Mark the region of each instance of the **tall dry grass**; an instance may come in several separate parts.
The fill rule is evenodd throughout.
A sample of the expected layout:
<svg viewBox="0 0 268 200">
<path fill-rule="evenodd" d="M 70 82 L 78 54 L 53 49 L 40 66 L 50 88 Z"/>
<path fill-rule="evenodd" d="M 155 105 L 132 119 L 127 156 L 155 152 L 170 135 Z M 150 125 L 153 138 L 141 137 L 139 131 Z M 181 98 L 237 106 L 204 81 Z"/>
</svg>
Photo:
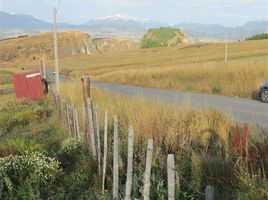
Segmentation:
<svg viewBox="0 0 268 200">
<path fill-rule="evenodd" d="M 229 130 L 233 123 L 230 119 L 223 114 L 215 110 L 194 110 L 188 107 L 184 109 L 166 105 L 156 102 L 147 101 L 141 97 L 124 97 L 104 90 L 94 89 L 92 92 L 92 96 L 94 103 L 98 105 L 100 112 L 100 124 L 103 125 L 104 119 L 103 119 L 106 108 L 109 112 L 110 124 L 112 127 L 112 118 L 115 114 L 119 116 L 122 134 L 127 134 L 127 128 L 130 124 L 134 126 L 135 134 L 135 139 L 137 143 L 142 143 L 150 138 L 153 138 L 158 146 L 162 146 L 167 153 L 171 148 L 175 152 L 189 150 L 191 142 L 197 140 L 202 139 L 206 140 L 206 137 L 213 133 L 217 133 L 225 146 L 227 143 Z M 61 95 L 75 106 L 78 110 L 80 123 L 83 121 L 83 108 L 81 82 L 72 82 L 61 85 Z"/>
<path fill-rule="evenodd" d="M 181 91 L 189 91 L 229 96 L 250 97 L 252 92 L 258 88 L 259 84 L 268 79 L 268 40 L 255 41 L 233 42 L 228 45 L 228 63 L 224 62 L 225 44 L 216 44 L 198 45 L 181 47 L 159 48 L 121 52 L 116 52 L 99 55 L 71 57 L 62 61 L 61 66 L 63 72 L 73 78 L 79 78 L 85 74 L 90 75 L 93 80 L 108 82 L 143 86 L 168 89 L 173 89 Z"/>
<path fill-rule="evenodd" d="M 127 97 L 118 95 L 104 90 L 94 89 L 92 92 L 92 98 L 95 106 L 98 105 L 100 111 L 99 116 L 101 131 L 101 137 L 103 137 L 104 111 L 108 109 L 109 115 L 108 152 L 112 152 L 113 128 L 113 115 L 119 115 L 120 159 L 120 179 L 122 188 L 125 181 L 125 177 L 126 165 L 124 161 L 127 159 L 127 129 L 130 124 L 134 126 L 135 137 L 134 152 L 134 160 L 133 191 L 132 195 L 136 198 L 141 198 L 143 179 L 146 142 L 148 138 L 154 138 L 154 156 L 152 168 L 152 191 L 151 195 L 152 199 L 166 199 L 166 157 L 168 153 L 174 153 L 176 157 L 176 171 L 178 172 L 180 185 L 176 194 L 176 198 L 180 199 L 204 199 L 203 191 L 206 185 L 212 184 L 216 187 L 215 199 L 242 199 L 249 200 L 254 198 L 260 200 L 267 196 L 268 180 L 265 178 L 268 174 L 268 161 L 265 159 L 268 153 L 265 149 L 268 143 L 267 137 L 262 137 L 257 135 L 250 129 L 248 133 L 248 149 L 249 155 L 246 159 L 232 147 L 231 133 L 234 122 L 223 114 L 215 110 L 194 110 L 188 107 L 181 109 L 152 101 L 148 101 L 139 97 Z M 61 85 L 61 95 L 72 103 L 79 111 L 80 126 L 83 122 L 83 115 L 82 88 L 80 82 L 72 82 Z M 107 179 L 111 181 L 112 173 L 112 153 L 108 153 L 108 169 Z"/>
<path fill-rule="evenodd" d="M 257 89 L 261 83 L 268 79 L 268 59 L 266 60 L 255 60 L 235 61 L 231 61 L 227 63 L 221 62 L 213 62 L 170 65 L 163 67 L 152 67 L 146 68 L 122 70 L 108 73 L 98 77 L 98 80 L 108 82 L 142 86 L 166 89 L 173 89 L 181 91 L 189 91 L 223 95 L 227 96 L 250 97 L 253 91 Z"/>
</svg>

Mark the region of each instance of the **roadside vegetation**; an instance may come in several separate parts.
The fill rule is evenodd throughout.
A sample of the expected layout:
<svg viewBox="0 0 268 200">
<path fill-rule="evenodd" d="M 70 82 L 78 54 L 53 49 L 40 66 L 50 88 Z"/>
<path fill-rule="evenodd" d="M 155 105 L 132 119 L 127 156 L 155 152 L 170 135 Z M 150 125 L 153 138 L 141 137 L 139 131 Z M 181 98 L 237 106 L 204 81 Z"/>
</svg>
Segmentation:
<svg viewBox="0 0 268 200">
<path fill-rule="evenodd" d="M 248 40 L 261 40 L 268 39 L 268 33 L 263 33 L 261 34 L 255 35 L 251 37 L 245 39 Z"/>
<path fill-rule="evenodd" d="M 13 73 L 11 71 L 5 70 L 0 70 L 0 90 L 7 89 L 12 89 L 11 77 Z"/>
<path fill-rule="evenodd" d="M 211 183 L 215 188 L 215 199 L 225 199 L 261 200 L 268 198 L 268 179 L 268 153 L 267 149 L 268 141 L 267 136 L 255 134 L 253 129 L 247 129 L 246 145 L 233 137 L 234 132 L 240 134 L 240 127 L 234 128 L 235 124 L 223 114 L 215 110 L 192 110 L 189 102 L 185 102 L 185 108 L 179 109 L 156 102 L 148 102 L 141 98 L 125 97 L 101 90 L 92 90 L 93 105 L 98 105 L 99 109 L 100 134 L 102 139 L 103 135 L 104 110 L 108 109 L 109 115 L 108 152 L 107 166 L 106 189 L 104 197 L 101 193 L 101 178 L 97 173 L 97 164 L 92 158 L 87 146 L 80 142 L 70 138 L 68 132 L 60 122 L 54 106 L 48 98 L 40 101 L 15 100 L 14 96 L 10 96 L 1 102 L 0 113 L 0 199 L 111 199 L 112 193 L 112 143 L 113 123 L 112 118 L 115 114 L 119 116 L 120 172 L 120 197 L 124 198 L 125 179 L 127 152 L 127 129 L 129 124 L 133 124 L 135 133 L 134 146 L 134 164 L 132 194 L 132 198 L 142 199 L 143 176 L 145 165 L 146 139 L 154 138 L 154 152 L 152 168 L 151 189 L 151 199 L 167 199 L 166 155 L 174 152 L 176 160 L 176 170 L 178 174 L 176 185 L 176 198 L 187 199 L 204 199 L 204 188 Z M 78 111 L 80 124 L 80 130 L 83 130 L 83 117 L 81 82 L 71 82 L 61 85 L 61 96 L 76 107 Z"/>
<path fill-rule="evenodd" d="M 51 199 L 98 199 L 97 194 L 94 188 L 98 181 L 94 178 L 95 166 L 88 151 L 83 144 L 70 138 L 67 133 L 58 122 L 58 116 L 53 112 L 54 108 L 50 101 L 46 99 L 37 102 L 26 100 L 6 100 L 5 105 L 1 105 L 0 110 L 0 200 L 20 199 L 24 200 Z"/>
<path fill-rule="evenodd" d="M 124 189 L 126 166 L 124 162 L 127 158 L 127 129 L 129 124 L 133 125 L 135 130 L 133 192 L 132 197 L 140 199 L 142 193 L 143 177 L 145 162 L 146 141 L 150 138 L 154 138 L 154 144 L 155 148 L 152 168 L 151 193 L 151 199 L 167 199 L 166 164 L 166 157 L 168 153 L 174 153 L 176 160 L 176 170 L 178 174 L 176 196 L 176 198 L 189 199 L 204 199 L 204 190 L 207 184 L 211 184 L 215 187 L 216 199 L 264 199 L 268 197 L 268 179 L 267 181 L 268 169 L 267 150 L 268 140 L 267 136 L 261 135 L 257 135 L 252 128 L 246 129 L 246 125 L 243 129 L 243 134 L 246 134 L 246 145 L 237 138 L 237 134 L 242 134 L 242 127 L 236 127 L 234 122 L 221 113 L 215 110 L 193 110 L 190 105 L 190 102 L 185 102 L 185 108 L 179 109 L 175 109 L 171 106 L 161 104 L 157 102 L 148 102 L 142 98 L 123 97 L 103 90 L 93 90 L 92 95 L 94 103 L 98 105 L 100 112 L 100 126 L 103 127 L 104 117 L 104 111 L 109 110 L 109 131 L 108 135 L 109 147 L 108 152 L 112 152 L 112 139 L 113 115 L 119 115 L 120 153 L 121 157 L 120 166 L 120 192 L 123 197 Z M 83 112 L 82 105 L 82 94 L 79 88 L 81 83 L 70 83 L 62 86 L 61 93 L 65 99 L 67 99 L 78 108 L 80 119 L 82 121 Z M 112 153 L 108 153 L 108 169 L 112 168 Z M 111 176 L 113 172 L 109 170 L 108 175 L 108 180 L 112 181 Z M 111 191 L 111 185 L 107 184 L 108 191 Z"/>
</svg>

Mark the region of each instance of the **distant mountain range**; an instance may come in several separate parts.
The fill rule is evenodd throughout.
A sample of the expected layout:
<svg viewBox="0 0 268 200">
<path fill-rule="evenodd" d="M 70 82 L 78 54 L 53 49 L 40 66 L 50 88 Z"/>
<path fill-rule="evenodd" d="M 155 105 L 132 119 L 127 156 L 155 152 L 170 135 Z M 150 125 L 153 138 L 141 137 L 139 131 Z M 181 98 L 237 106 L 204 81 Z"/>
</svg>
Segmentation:
<svg viewBox="0 0 268 200">
<path fill-rule="evenodd" d="M 140 19 L 122 14 L 113 15 L 98 19 L 90 20 L 80 25 L 75 25 L 64 23 L 58 23 L 58 30 L 62 31 L 65 30 L 79 30 L 88 33 L 94 37 L 112 37 L 135 38 L 140 38 L 151 28 L 166 27 L 170 27 L 171 25 L 148 19 Z M 254 21 L 246 23 L 242 26 L 234 27 L 234 28 L 217 25 L 207 25 L 195 23 L 182 23 L 173 26 L 179 28 L 183 31 L 186 32 L 189 37 L 198 38 L 224 39 L 237 40 L 244 39 L 256 34 L 268 32 L 268 21 L 262 20 L 264 21 Z M 38 19 L 28 15 L 16 14 L 11 14 L 0 11 L 0 38 L 4 38 L 28 34 L 33 34 L 42 32 L 51 31 L 52 27 L 51 23 Z"/>
</svg>

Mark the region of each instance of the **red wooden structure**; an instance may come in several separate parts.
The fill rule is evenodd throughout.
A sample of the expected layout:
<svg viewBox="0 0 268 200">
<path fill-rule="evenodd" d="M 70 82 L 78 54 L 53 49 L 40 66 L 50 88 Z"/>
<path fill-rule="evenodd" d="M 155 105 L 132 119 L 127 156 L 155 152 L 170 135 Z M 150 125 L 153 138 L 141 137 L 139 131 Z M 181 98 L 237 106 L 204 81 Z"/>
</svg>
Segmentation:
<svg viewBox="0 0 268 200">
<path fill-rule="evenodd" d="M 17 99 L 18 98 L 26 98 L 35 100 L 42 99 L 44 96 L 44 92 L 42 80 L 41 76 L 39 71 L 30 71 L 32 72 L 27 72 L 19 74 L 14 75 L 12 78 L 13 85 L 15 89 Z"/>
</svg>

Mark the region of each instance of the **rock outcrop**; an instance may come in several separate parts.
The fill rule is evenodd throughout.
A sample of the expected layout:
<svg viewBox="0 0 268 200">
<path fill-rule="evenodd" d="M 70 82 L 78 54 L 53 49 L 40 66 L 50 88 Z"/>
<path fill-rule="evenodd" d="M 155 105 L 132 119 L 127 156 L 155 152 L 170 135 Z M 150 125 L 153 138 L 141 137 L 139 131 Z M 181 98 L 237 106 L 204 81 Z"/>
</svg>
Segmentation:
<svg viewBox="0 0 268 200">
<path fill-rule="evenodd" d="M 138 48 L 138 44 L 132 40 L 124 39 L 102 38 L 95 39 L 91 37 L 86 33 L 81 32 L 77 31 L 70 31 L 66 32 L 62 32 L 58 33 L 58 52 L 59 58 L 64 58 L 75 55 L 85 54 L 89 55 L 103 53 L 109 51 L 117 51 Z M 54 55 L 53 44 L 53 33 L 43 33 L 43 34 L 31 36 L 27 36 L 9 39 L 1 40 L 0 43 L 0 62 L 14 62 L 29 61 L 33 60 L 40 59 L 43 53 L 45 54 L 47 58 L 53 59 Z"/>
</svg>

